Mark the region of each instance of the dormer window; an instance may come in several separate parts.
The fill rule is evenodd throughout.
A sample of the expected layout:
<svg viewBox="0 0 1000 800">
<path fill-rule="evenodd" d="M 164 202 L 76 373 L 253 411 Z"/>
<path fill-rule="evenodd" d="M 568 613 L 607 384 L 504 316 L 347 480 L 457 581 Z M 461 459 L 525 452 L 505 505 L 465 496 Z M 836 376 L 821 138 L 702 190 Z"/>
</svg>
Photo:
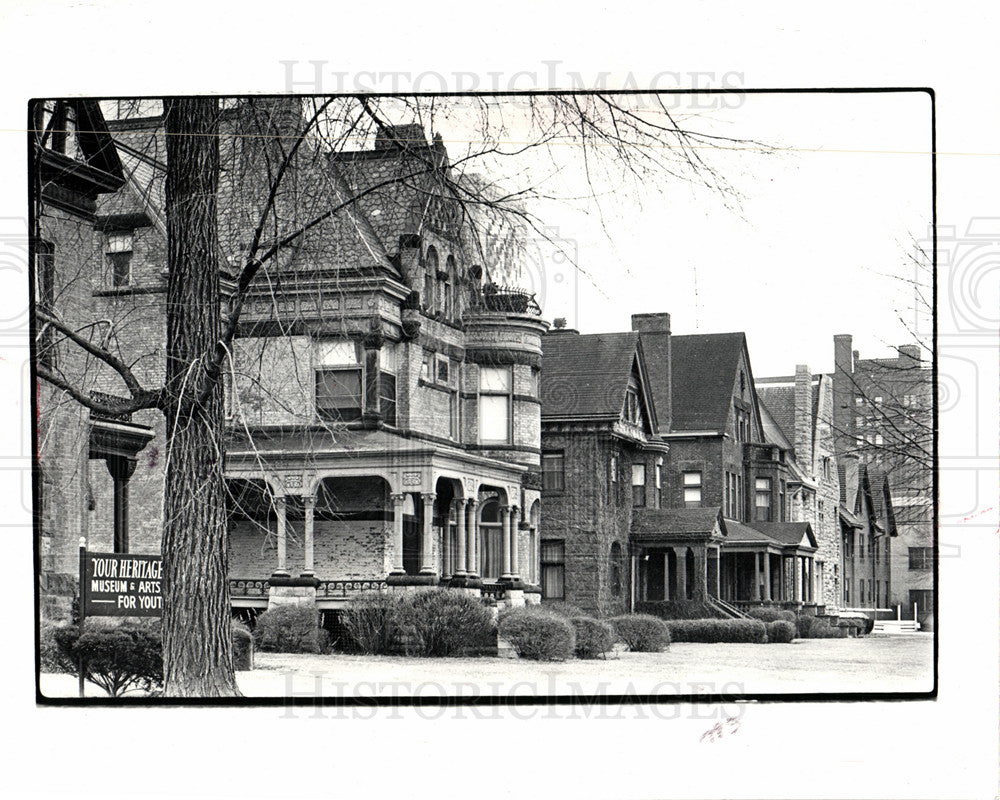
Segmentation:
<svg viewBox="0 0 1000 800">
<path fill-rule="evenodd" d="M 641 419 L 640 408 L 640 404 L 638 394 L 634 389 L 630 388 L 626 391 L 625 408 L 625 420 L 634 425 L 638 425 Z"/>
<path fill-rule="evenodd" d="M 133 253 L 134 236 L 132 232 L 117 232 L 108 234 L 105 251 L 106 261 L 109 272 L 111 286 L 116 287 L 127 286 L 132 283 L 131 265 Z"/>
</svg>

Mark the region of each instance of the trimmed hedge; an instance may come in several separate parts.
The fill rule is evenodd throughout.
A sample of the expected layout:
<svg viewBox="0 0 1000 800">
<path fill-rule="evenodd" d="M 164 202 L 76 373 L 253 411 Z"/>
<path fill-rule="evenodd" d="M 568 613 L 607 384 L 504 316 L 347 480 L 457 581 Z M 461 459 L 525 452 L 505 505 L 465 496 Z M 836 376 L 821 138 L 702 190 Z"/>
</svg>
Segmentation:
<svg viewBox="0 0 1000 800">
<path fill-rule="evenodd" d="M 621 641 L 633 652 L 659 652 L 667 648 L 670 643 L 670 631 L 668 625 L 661 619 L 652 615 L 640 614 L 630 614 L 612 618 L 608 621 Z"/>
<path fill-rule="evenodd" d="M 765 643 L 767 639 L 767 631 L 764 623 L 758 620 L 744 619 L 700 619 L 696 620 L 666 620 L 672 642 L 733 643 Z"/>
<path fill-rule="evenodd" d="M 573 604 L 562 601 L 542 601 L 541 608 L 546 611 L 551 612 L 567 619 L 572 619 L 578 617 L 586 617 L 591 616 L 579 607 Z"/>
<path fill-rule="evenodd" d="M 768 643 L 791 643 L 795 635 L 795 626 L 793 622 L 779 619 L 766 623 L 767 635 L 767 639 Z"/>
<path fill-rule="evenodd" d="M 575 627 L 564 618 L 554 613 L 545 611 L 541 605 L 510 610 L 500 614 L 499 625 L 499 634 L 510 643 L 519 657 L 540 661 L 559 661 L 566 660 L 573 656 L 576 644 Z"/>
<path fill-rule="evenodd" d="M 258 616 L 254 633 L 254 643 L 257 648 L 264 651 L 291 653 L 321 653 L 321 643 L 318 612 L 314 607 L 295 604 L 282 604 L 270 607 Z"/>
<path fill-rule="evenodd" d="M 637 613 L 652 615 L 667 620 L 724 619 L 722 612 L 705 602 L 693 600 L 689 601 L 646 601 L 638 602 L 635 609 Z"/>
<path fill-rule="evenodd" d="M 587 616 L 577 616 L 569 620 L 574 627 L 576 640 L 574 651 L 577 658 L 588 659 L 602 657 L 613 648 L 615 637 L 613 629 L 606 623 Z"/>
<path fill-rule="evenodd" d="M 805 639 L 844 638 L 849 635 L 847 627 L 831 626 L 828 619 L 809 615 L 798 615 L 796 622 L 796 634 L 798 638 Z"/>
<path fill-rule="evenodd" d="M 496 628 L 491 614 L 481 601 L 463 592 L 450 591 L 446 589 L 429 589 L 406 594 L 403 601 L 397 606 L 402 616 L 400 628 L 409 636 L 416 655 L 432 657 L 439 657 L 470 653 L 480 653 L 494 646 Z"/>
<path fill-rule="evenodd" d="M 75 664 L 83 660 L 85 678 L 103 689 L 111 696 L 118 697 L 132 690 L 150 691 L 163 684 L 162 644 L 159 621 L 151 622 L 127 620 L 102 622 L 98 624 L 88 620 L 82 633 L 78 624 L 57 628 L 54 632 L 55 640 L 64 657 Z"/>
<path fill-rule="evenodd" d="M 747 611 L 747 615 L 755 619 L 758 619 L 766 623 L 777 621 L 783 621 L 791 623 L 794 627 L 796 620 L 796 616 L 795 612 L 778 608 L 770 607 L 754 607 Z"/>
</svg>

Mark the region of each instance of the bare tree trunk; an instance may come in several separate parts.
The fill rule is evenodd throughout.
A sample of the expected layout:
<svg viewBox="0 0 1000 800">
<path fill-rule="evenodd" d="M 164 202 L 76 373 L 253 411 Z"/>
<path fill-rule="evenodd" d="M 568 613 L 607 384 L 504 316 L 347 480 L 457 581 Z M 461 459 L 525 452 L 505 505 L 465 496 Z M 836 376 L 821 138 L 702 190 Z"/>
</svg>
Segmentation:
<svg viewBox="0 0 1000 800">
<path fill-rule="evenodd" d="M 167 160 L 166 201 L 168 246 L 167 345 L 165 411 L 168 443 L 162 547 L 165 579 L 163 625 L 165 692 L 167 696 L 238 696 L 233 669 L 223 474 L 224 451 L 221 384 L 206 377 L 205 360 L 220 337 L 220 286 L 217 259 L 216 195 L 219 171 L 218 108 L 215 98 L 170 100 L 166 106 Z"/>
</svg>

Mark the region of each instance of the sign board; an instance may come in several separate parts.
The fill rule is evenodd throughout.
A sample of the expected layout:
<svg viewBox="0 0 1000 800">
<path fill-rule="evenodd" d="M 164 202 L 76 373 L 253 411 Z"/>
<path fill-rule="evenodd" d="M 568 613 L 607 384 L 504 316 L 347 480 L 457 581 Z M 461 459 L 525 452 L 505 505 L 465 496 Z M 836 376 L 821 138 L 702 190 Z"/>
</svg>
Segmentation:
<svg viewBox="0 0 1000 800">
<path fill-rule="evenodd" d="M 139 616 L 159 617 L 162 613 L 162 575 L 163 565 L 161 556 L 102 553 L 83 551 L 81 555 L 82 564 L 81 587 L 84 616 Z"/>
</svg>

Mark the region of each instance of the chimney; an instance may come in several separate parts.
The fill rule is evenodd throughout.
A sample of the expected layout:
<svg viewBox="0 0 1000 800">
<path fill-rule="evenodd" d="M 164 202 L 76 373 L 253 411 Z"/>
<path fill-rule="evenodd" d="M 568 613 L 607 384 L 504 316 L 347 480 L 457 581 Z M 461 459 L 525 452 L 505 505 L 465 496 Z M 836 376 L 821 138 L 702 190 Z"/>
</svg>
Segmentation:
<svg viewBox="0 0 1000 800">
<path fill-rule="evenodd" d="M 661 312 L 645 314 L 633 314 L 631 318 L 632 330 L 639 333 L 645 360 L 647 374 L 652 385 L 650 389 L 654 404 L 660 433 L 665 433 L 671 429 L 672 419 L 671 393 L 672 389 L 671 364 L 671 337 L 669 313 Z"/>
<path fill-rule="evenodd" d="M 844 472 L 844 481 L 841 487 L 841 492 L 842 502 L 852 513 L 855 509 L 855 504 L 859 483 L 859 458 L 852 454 L 841 459 L 839 463 L 843 466 Z"/>
<path fill-rule="evenodd" d="M 899 355 L 899 366 L 902 368 L 919 368 L 921 360 L 921 354 L 919 345 L 909 344 L 904 344 L 897 348 Z"/>
<path fill-rule="evenodd" d="M 852 348 L 852 334 L 834 335 L 835 359 L 835 368 L 833 378 L 833 397 L 834 405 L 833 418 L 836 453 L 838 457 L 851 450 L 853 443 L 854 419 L 854 394 L 855 390 L 853 379 L 855 352 Z"/>
<path fill-rule="evenodd" d="M 808 365 L 797 365 L 795 375 L 794 402 L 794 437 L 795 457 L 797 462 L 811 474 L 813 470 L 812 401 L 812 374 Z"/>
</svg>

